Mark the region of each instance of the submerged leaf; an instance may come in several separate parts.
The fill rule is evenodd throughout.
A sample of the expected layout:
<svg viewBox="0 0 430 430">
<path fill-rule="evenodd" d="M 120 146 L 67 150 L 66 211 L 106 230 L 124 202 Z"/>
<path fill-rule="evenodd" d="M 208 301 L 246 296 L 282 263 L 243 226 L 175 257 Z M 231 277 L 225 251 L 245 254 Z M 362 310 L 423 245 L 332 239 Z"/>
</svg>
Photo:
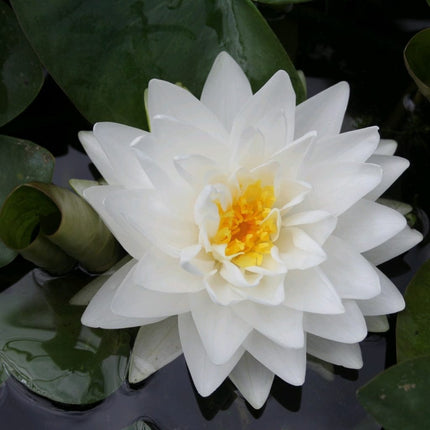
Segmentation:
<svg viewBox="0 0 430 430">
<path fill-rule="evenodd" d="M 392 430 L 413 430 L 430 428 L 430 415 L 428 409 L 430 398 L 430 356 L 426 355 L 415 359 L 404 361 L 390 368 L 376 377 L 358 391 L 358 399 L 367 411 L 385 428 Z"/>
<path fill-rule="evenodd" d="M 75 272 L 63 278 L 51 279 L 36 270 L 28 274 L 17 283 L 0 294 L 0 361 L 5 363 L 9 372 L 33 391 L 58 402 L 72 404 L 86 404 L 100 401 L 116 390 L 126 378 L 130 338 L 126 330 L 109 330 L 91 329 L 80 324 L 82 308 L 69 305 L 69 299 L 88 281 L 88 277 L 79 272 Z"/>
<path fill-rule="evenodd" d="M 414 36 L 412 38 L 408 43 L 404 51 L 404 60 L 409 73 L 414 80 L 422 94 L 430 100 L 430 66 L 429 68 L 430 60 L 430 28 L 421 31 Z"/>
<path fill-rule="evenodd" d="M 185 0 L 173 2 L 169 0 L 105 0 L 101 8 L 98 0 L 64 0 L 60 2 L 47 2 L 19 0 L 11 0 L 12 5 L 31 43 L 52 76 L 86 118 L 93 123 L 99 121 L 113 121 L 145 128 L 144 92 L 150 79 L 159 78 L 172 82 L 180 82 L 195 95 L 199 96 L 211 65 L 217 54 L 223 50 L 227 51 L 238 61 L 249 77 L 254 89 L 261 87 L 276 70 L 284 69 L 289 73 L 296 91 L 298 103 L 304 99 L 304 88 L 285 50 L 251 1 L 247 0 L 227 0 L 205 1 Z"/>
<path fill-rule="evenodd" d="M 24 110 L 34 99 L 42 86 L 44 80 L 43 69 L 37 57 L 33 51 L 19 26 L 15 16 L 9 6 L 4 1 L 0 1 L 0 73 L 1 77 L 0 84 L 0 127 L 14 118 Z"/>
<path fill-rule="evenodd" d="M 430 353 L 430 259 L 421 267 L 412 280 L 407 288 L 405 296 L 406 305 L 405 310 L 400 313 L 397 318 L 396 338 L 397 344 L 397 359 L 401 361 L 413 358 Z"/>
<path fill-rule="evenodd" d="M 0 216 L 0 236 L 7 246 L 18 251 L 26 258 L 49 271 L 55 273 L 61 273 L 71 269 L 77 259 L 87 270 L 94 272 L 103 272 L 113 265 L 119 258 L 121 250 L 119 245 L 95 211 L 80 197 L 68 190 L 53 185 L 33 182 L 19 186 L 8 197 L 3 206 Z"/>
<path fill-rule="evenodd" d="M 21 139 L 0 135 L 0 208 L 3 203 L 7 195 L 17 186 L 26 182 L 36 181 L 45 182 L 50 182 L 53 174 L 55 160 L 49 151 L 31 142 Z M 4 266 L 14 259 L 17 254 L 16 251 L 9 249 L 0 240 L 0 267 Z"/>
</svg>

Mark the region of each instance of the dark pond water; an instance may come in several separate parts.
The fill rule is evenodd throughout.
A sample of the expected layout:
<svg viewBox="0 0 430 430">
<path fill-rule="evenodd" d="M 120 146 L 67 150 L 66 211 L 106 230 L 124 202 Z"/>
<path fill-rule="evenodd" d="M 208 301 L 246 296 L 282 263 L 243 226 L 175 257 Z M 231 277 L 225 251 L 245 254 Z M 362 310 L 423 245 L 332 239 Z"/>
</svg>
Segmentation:
<svg viewBox="0 0 430 430">
<path fill-rule="evenodd" d="M 267 405 L 259 412 L 250 408 L 229 383 L 225 383 L 211 396 L 205 399 L 196 394 L 182 356 L 137 387 L 123 386 L 106 400 L 92 407 L 68 410 L 32 393 L 12 378 L 0 387 L 0 429 L 63 430 L 119 430 L 142 418 L 160 430 L 236 429 L 305 430 L 314 429 L 339 429 L 370 430 L 380 428 L 365 412 L 356 399 L 356 390 L 395 360 L 394 318 L 390 318 L 391 331 L 382 335 L 372 334 L 361 344 L 365 366 L 358 372 L 310 361 L 304 386 L 297 389 L 276 378 Z M 403 2 L 382 0 L 340 1 L 332 0 L 295 8 L 292 13 L 262 9 L 281 40 L 295 59 L 295 64 L 307 74 L 311 94 L 339 80 L 348 80 L 352 87 L 348 124 L 363 126 L 380 124 L 382 137 L 399 139 L 399 153 L 412 160 L 412 166 L 401 182 L 391 190 L 393 196 L 429 211 L 428 177 L 430 156 L 429 103 L 416 95 L 416 91 L 403 67 L 402 50 L 409 38 L 419 29 L 430 25 L 428 11 L 421 6 L 405 7 Z M 92 178 L 93 171 L 86 156 L 80 152 L 76 137 L 77 131 L 91 128 L 69 103 L 49 77 L 40 96 L 25 113 L 2 129 L 0 133 L 29 139 L 48 148 L 58 158 L 53 182 L 66 186 L 69 178 Z M 383 268 L 400 289 L 404 289 L 415 271 L 430 255 L 430 250 L 428 245 L 417 248 Z M 427 218 L 421 211 L 419 227 L 428 231 Z M 11 273 L 1 269 L 0 276 L 2 282 Z M 24 272 L 32 267 L 22 266 L 17 272 Z M 11 283 L 5 281 L 0 290 Z"/>
</svg>

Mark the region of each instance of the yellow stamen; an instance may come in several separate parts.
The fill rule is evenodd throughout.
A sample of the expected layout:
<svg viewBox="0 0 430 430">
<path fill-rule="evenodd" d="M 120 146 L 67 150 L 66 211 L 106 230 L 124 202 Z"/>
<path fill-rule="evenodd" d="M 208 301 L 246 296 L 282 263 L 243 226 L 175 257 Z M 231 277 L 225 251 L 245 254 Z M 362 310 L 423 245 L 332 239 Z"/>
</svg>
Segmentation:
<svg viewBox="0 0 430 430">
<path fill-rule="evenodd" d="M 228 256 L 238 254 L 231 261 L 240 267 L 259 266 L 262 264 L 264 254 L 268 254 L 273 246 L 271 238 L 277 231 L 276 217 L 272 216 L 268 217 L 275 201 L 274 190 L 274 186 L 262 186 L 260 180 L 241 188 L 241 194 L 234 198 L 231 206 L 224 211 L 218 201 L 217 203 L 220 220 L 218 231 L 212 239 L 212 244 L 227 244 L 225 254 Z"/>
</svg>

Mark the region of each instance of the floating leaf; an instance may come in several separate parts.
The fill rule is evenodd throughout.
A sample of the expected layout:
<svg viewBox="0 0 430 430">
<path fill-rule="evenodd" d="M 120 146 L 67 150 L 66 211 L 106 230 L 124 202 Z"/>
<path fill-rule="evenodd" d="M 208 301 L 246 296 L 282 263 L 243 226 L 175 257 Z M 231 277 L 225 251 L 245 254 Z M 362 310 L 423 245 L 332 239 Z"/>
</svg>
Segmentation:
<svg viewBox="0 0 430 430">
<path fill-rule="evenodd" d="M 2 363 L 0 358 L 0 385 L 7 380 L 9 376 Z M 1 358 L 1 354 L 0 356 Z"/>
<path fill-rule="evenodd" d="M 397 359 L 401 361 L 420 356 L 430 354 L 430 259 L 420 269 L 416 274 L 408 286 L 405 295 L 406 307 L 397 317 L 396 339 L 397 343 Z"/>
<path fill-rule="evenodd" d="M 418 358 L 404 361 L 380 374 L 358 391 L 358 399 L 365 408 L 384 428 L 392 430 L 413 430 L 430 428 L 430 416 L 428 408 L 430 401 L 430 356 L 423 356 Z"/>
<path fill-rule="evenodd" d="M 24 140 L 0 135 L 0 208 L 3 203 L 7 195 L 17 186 L 26 182 L 36 181 L 45 182 L 50 182 L 53 174 L 55 160 L 49 151 L 31 142 Z M 16 252 L 8 248 L 0 241 L 0 268 L 7 264 L 15 258 Z"/>
<path fill-rule="evenodd" d="M 36 269 L 33 273 L 29 273 L 16 284 L 0 294 L 0 358 L 6 366 L 9 372 L 33 391 L 58 402 L 73 404 L 85 404 L 100 401 L 113 392 L 120 386 L 126 377 L 129 352 L 130 336 L 126 330 L 110 330 L 92 329 L 81 325 L 80 320 L 83 308 L 69 305 L 69 300 L 88 280 L 88 276 L 78 272 L 74 272 L 66 277 L 53 279 L 48 277 Z"/>
<path fill-rule="evenodd" d="M 404 60 L 409 73 L 414 80 L 422 94 L 430 100 L 430 66 L 429 68 L 430 60 L 430 28 L 418 32 L 408 43 L 404 51 Z"/>
<path fill-rule="evenodd" d="M 34 99 L 42 86 L 44 78 L 43 74 L 43 70 L 39 61 L 30 46 L 18 24 L 13 12 L 5 2 L 1 0 L 0 5 L 0 73 L 1 77 L 0 82 L 0 126 L 4 125 L 23 111 Z"/>
<path fill-rule="evenodd" d="M 299 102 L 303 100 L 304 88 L 286 52 L 257 9 L 250 0 L 181 1 L 163 0 L 104 0 L 101 8 L 99 0 L 63 0 L 59 2 L 12 0 L 12 5 L 27 36 L 47 69 L 80 111 L 90 122 L 113 121 L 145 128 L 144 92 L 151 78 L 159 78 L 173 82 L 180 82 L 194 94 L 200 96 L 203 84 L 216 55 L 223 50 L 228 51 L 239 63 L 250 79 L 254 89 L 262 86 L 275 71 L 283 68 L 290 74 Z"/>
<path fill-rule="evenodd" d="M 0 237 L 7 246 L 18 251 L 26 258 L 49 271 L 55 273 L 65 272 L 72 268 L 76 259 L 88 270 L 94 272 L 103 272 L 113 265 L 119 258 L 121 250 L 117 242 L 94 210 L 80 197 L 68 190 L 54 185 L 33 182 L 19 186 L 9 195 L 2 208 L 0 215 Z"/>
</svg>

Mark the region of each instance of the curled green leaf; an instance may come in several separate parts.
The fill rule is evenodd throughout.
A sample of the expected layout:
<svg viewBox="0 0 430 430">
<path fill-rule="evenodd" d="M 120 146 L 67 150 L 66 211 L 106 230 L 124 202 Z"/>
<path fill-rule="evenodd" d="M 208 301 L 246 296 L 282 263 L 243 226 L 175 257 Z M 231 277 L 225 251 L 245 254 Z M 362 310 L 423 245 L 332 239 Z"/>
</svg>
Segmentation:
<svg viewBox="0 0 430 430">
<path fill-rule="evenodd" d="M 407 69 L 409 73 L 414 80 L 423 95 L 430 100 L 430 66 L 429 68 L 430 60 L 430 27 L 421 31 L 411 38 L 404 51 L 404 58 Z"/>
<path fill-rule="evenodd" d="M 0 208 L 3 203 L 7 195 L 17 186 L 26 182 L 36 181 L 45 182 L 50 182 L 53 174 L 55 160 L 49 151 L 29 141 L 1 135 L 0 136 Z M 14 259 L 17 254 L 15 251 L 7 247 L 4 243 L 0 241 L 0 267 L 4 266 Z"/>
<path fill-rule="evenodd" d="M 42 86 L 44 80 L 43 69 L 38 59 L 29 44 L 17 22 L 15 15 L 8 5 L 4 1 L 0 1 L 0 73 L 1 77 L 0 82 L 0 126 L 4 125 L 18 115 L 33 101 Z"/>
<path fill-rule="evenodd" d="M 428 407 L 430 400 L 430 356 L 426 355 L 415 359 L 404 361 L 388 369 L 377 376 L 358 391 L 358 399 L 364 407 L 384 428 L 392 430 L 413 430 L 430 428 L 430 418 Z"/>
<path fill-rule="evenodd" d="M 430 355 L 430 259 L 420 269 L 416 274 L 408 286 L 405 295 L 406 307 L 397 317 L 396 337 L 397 347 L 397 359 L 401 361 L 417 357 L 423 355 Z"/>
<path fill-rule="evenodd" d="M 26 258 L 49 271 L 55 273 L 64 273 L 74 265 L 76 260 L 80 262 L 83 267 L 92 272 L 103 272 L 113 265 L 118 259 L 120 255 L 120 247 L 114 238 L 95 211 L 80 197 L 68 190 L 51 184 L 33 182 L 19 186 L 7 197 L 0 214 L 0 237 L 7 246 L 19 252 Z"/>
</svg>

